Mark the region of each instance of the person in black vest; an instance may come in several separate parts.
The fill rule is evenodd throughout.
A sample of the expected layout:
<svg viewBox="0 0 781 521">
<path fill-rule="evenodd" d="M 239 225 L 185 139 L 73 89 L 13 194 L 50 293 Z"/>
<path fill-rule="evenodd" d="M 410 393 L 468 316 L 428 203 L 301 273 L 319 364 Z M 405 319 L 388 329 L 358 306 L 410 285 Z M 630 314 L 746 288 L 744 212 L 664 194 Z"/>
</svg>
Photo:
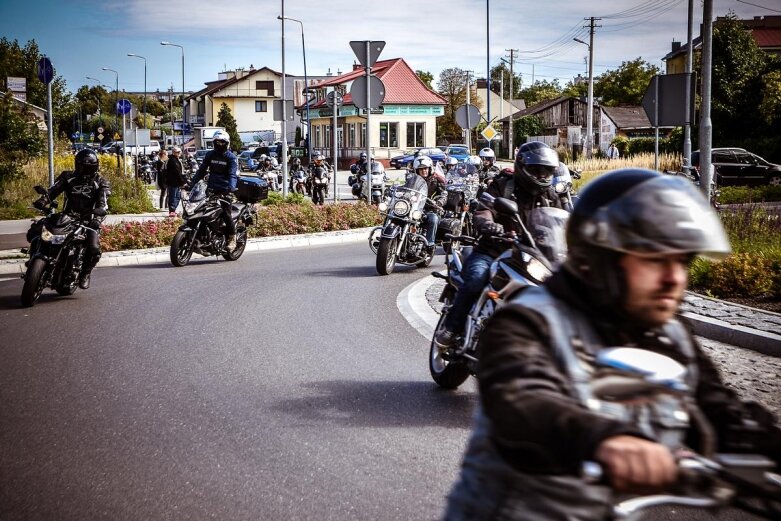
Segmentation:
<svg viewBox="0 0 781 521">
<path fill-rule="evenodd" d="M 198 170 L 191 181 L 190 186 L 194 186 L 199 181 L 208 173 L 207 191 L 212 195 L 220 196 L 221 204 L 223 204 L 223 210 L 221 216 L 225 226 L 227 238 L 226 248 L 231 252 L 236 248 L 235 225 L 231 217 L 231 209 L 230 204 L 235 198 L 233 194 L 237 189 L 238 173 L 238 163 L 236 155 L 229 150 L 230 138 L 227 132 L 220 130 L 215 133 L 213 137 L 214 149 L 207 153 Z"/>
<path fill-rule="evenodd" d="M 164 209 L 165 207 L 167 183 L 166 174 L 166 170 L 168 158 L 168 152 L 162 149 L 154 165 L 156 172 L 156 179 L 157 185 L 160 191 L 159 205 L 160 209 Z"/>
<path fill-rule="evenodd" d="M 168 201 L 169 217 L 175 217 L 177 208 L 180 202 L 181 190 L 187 183 L 187 179 L 184 173 L 184 168 L 180 158 L 181 154 L 181 148 L 175 145 L 172 149 L 171 156 L 166 165 L 166 180 L 168 196 Z"/>
</svg>

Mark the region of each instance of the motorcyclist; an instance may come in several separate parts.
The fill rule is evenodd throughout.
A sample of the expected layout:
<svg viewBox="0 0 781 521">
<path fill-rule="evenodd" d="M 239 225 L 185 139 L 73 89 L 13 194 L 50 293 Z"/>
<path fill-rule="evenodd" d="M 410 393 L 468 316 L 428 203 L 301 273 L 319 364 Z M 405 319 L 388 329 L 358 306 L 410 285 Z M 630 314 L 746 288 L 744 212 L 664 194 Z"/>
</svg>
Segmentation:
<svg viewBox="0 0 781 521">
<path fill-rule="evenodd" d="M 325 169 L 326 176 L 330 179 L 331 168 L 325 159 L 324 154 L 318 153 L 313 156 L 313 161 L 309 168 L 309 174 L 307 180 L 307 184 L 310 195 L 313 188 L 313 178 L 315 169 L 320 168 Z M 328 196 L 329 194 L 330 183 L 325 184 L 325 195 Z"/>
<path fill-rule="evenodd" d="M 265 175 L 273 190 L 278 190 L 281 177 L 281 173 L 278 169 L 278 163 L 276 159 L 268 155 L 262 155 L 257 168 L 255 171 Z"/>
<path fill-rule="evenodd" d="M 500 171 L 499 167 L 495 164 L 496 159 L 494 151 L 490 147 L 485 147 L 479 151 L 478 157 L 480 158 L 480 166 L 478 172 L 480 177 L 480 181 L 484 183 L 489 183 Z"/>
<path fill-rule="evenodd" d="M 291 161 L 289 167 L 290 172 L 289 191 L 292 192 L 294 191 L 295 179 L 294 174 L 298 171 L 302 169 L 301 159 L 297 157 L 293 157 Z"/>
<path fill-rule="evenodd" d="M 424 233 L 427 243 L 428 254 L 433 255 L 435 248 L 436 233 L 440 218 L 440 211 L 446 202 L 447 196 L 447 192 L 445 186 L 433 173 L 433 162 L 429 156 L 419 156 L 413 162 L 412 168 L 416 175 L 421 177 L 427 184 L 428 199 L 424 208 L 425 213 L 422 219 Z"/>
<path fill-rule="evenodd" d="M 491 520 L 500 507 L 503 519 L 611 519 L 612 493 L 650 493 L 661 489 L 675 481 L 677 467 L 671 451 L 686 446 L 702 452 L 705 431 L 718 452 L 755 452 L 781 463 L 781 433 L 771 414 L 757 404 L 740 403 L 734 392 L 722 383 L 719 373 L 677 314 L 686 285 L 688 265 L 698 254 L 718 259 L 730 252 L 729 244 L 721 223 L 697 190 L 684 180 L 641 169 L 622 169 L 604 175 L 587 185 L 575 207 L 567 229 L 568 261 L 541 286 L 528 288 L 494 314 L 479 337 L 477 371 L 481 406 L 475 417 L 475 427 L 464 458 L 460 476 L 449 497 L 445 520 Z M 687 367 L 685 397 L 668 396 L 627 404 L 603 402 L 592 395 L 595 353 L 609 346 L 633 346 L 670 357 Z M 580 473 L 584 461 L 597 461 L 605 470 L 610 487 L 585 482 Z M 694 417 L 703 417 L 712 428 L 695 429 Z"/>
<path fill-rule="evenodd" d="M 350 168 L 351 174 L 348 178 L 348 184 L 352 187 L 355 183 L 359 181 L 361 175 L 365 174 L 368 170 L 368 157 L 366 152 L 361 152 L 358 159 L 355 162 Z M 372 157 L 372 164 L 374 161 Z"/>
<path fill-rule="evenodd" d="M 463 329 L 469 310 L 480 294 L 488 280 L 490 266 L 493 260 L 512 244 L 492 239 L 507 232 L 520 232 L 518 225 L 510 218 L 496 214 L 492 209 L 480 203 L 474 215 L 474 226 L 480 238 L 479 242 L 465 262 L 462 272 L 464 283 L 458 291 L 445 321 L 444 327 L 435 337 L 435 341 L 441 349 L 451 348 Z M 563 208 L 560 198 L 551 186 L 552 179 L 558 169 L 559 161 L 558 154 L 544 143 L 530 142 L 521 147 L 515 161 L 514 173 L 507 169 L 494 177 L 486 192 L 494 197 L 503 197 L 515 200 L 518 206 L 522 222 L 527 225 L 529 212 L 534 208 L 539 206 Z"/>
<path fill-rule="evenodd" d="M 213 196 L 219 196 L 222 208 L 221 217 L 225 226 L 227 241 L 226 247 L 230 252 L 236 248 L 236 229 L 231 214 L 231 204 L 235 199 L 233 193 L 237 190 L 238 172 L 238 163 L 236 155 L 229 150 L 230 138 L 227 132 L 220 130 L 213 135 L 214 149 L 206 154 L 197 172 L 188 185 L 193 187 L 208 173 L 207 191 Z"/>
<path fill-rule="evenodd" d="M 458 164 L 458 160 L 453 157 L 449 157 L 444 161 L 445 175 L 450 174 L 450 173 L 455 171 L 455 168 Z"/>
<path fill-rule="evenodd" d="M 76 154 L 74 171 L 63 171 L 48 190 L 48 197 L 52 201 L 64 192 L 65 202 L 62 212 L 78 219 L 87 226 L 84 255 L 81 271 L 79 275 L 78 284 L 81 289 L 89 289 L 91 273 L 101 256 L 99 236 L 101 224 L 105 218 L 105 213 L 108 209 L 107 199 L 110 193 L 110 182 L 99 174 L 99 161 L 95 150 L 84 148 Z M 42 224 L 40 221 L 32 224 L 27 236 L 29 242 L 42 232 Z M 42 195 L 33 205 L 40 209 L 45 199 Z M 94 215 L 94 209 L 103 209 L 103 216 Z"/>
</svg>

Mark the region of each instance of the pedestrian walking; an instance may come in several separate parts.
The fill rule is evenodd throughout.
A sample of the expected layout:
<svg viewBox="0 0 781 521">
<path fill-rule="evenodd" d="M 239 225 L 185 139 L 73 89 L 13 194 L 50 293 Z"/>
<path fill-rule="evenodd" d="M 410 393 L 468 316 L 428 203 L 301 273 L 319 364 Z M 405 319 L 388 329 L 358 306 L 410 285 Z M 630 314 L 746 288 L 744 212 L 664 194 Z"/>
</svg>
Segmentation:
<svg viewBox="0 0 781 521">
<path fill-rule="evenodd" d="M 172 150 L 171 155 L 166 166 L 166 178 L 168 197 L 168 201 L 169 217 L 175 217 L 177 208 L 180 202 L 181 192 L 181 188 L 187 183 L 187 179 L 184 174 L 183 164 L 180 158 L 181 154 L 181 147 L 175 146 Z"/>
<path fill-rule="evenodd" d="M 607 155 L 608 159 L 613 160 L 617 159 L 621 156 L 620 155 L 619 151 L 615 143 L 611 143 L 607 151 Z"/>
<path fill-rule="evenodd" d="M 166 170 L 168 158 L 168 152 L 162 149 L 155 164 L 156 174 L 156 182 L 160 191 L 159 206 L 160 210 L 165 209 L 167 188 Z"/>
</svg>

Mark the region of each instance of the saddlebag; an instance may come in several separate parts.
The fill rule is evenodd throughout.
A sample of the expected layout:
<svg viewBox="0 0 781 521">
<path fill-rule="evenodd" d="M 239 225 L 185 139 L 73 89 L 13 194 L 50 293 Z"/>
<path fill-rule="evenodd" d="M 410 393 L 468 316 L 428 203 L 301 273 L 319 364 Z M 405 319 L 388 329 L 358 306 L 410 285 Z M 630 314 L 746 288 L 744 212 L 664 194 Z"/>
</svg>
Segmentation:
<svg viewBox="0 0 781 521">
<path fill-rule="evenodd" d="M 454 218 L 442 218 L 439 223 L 437 228 L 436 239 L 437 242 L 446 241 L 445 234 L 451 234 L 457 236 L 461 234 L 461 224 L 460 219 Z"/>
<path fill-rule="evenodd" d="M 237 184 L 237 199 L 244 203 L 255 203 L 268 198 L 268 182 L 264 179 L 253 176 L 239 176 Z"/>
</svg>

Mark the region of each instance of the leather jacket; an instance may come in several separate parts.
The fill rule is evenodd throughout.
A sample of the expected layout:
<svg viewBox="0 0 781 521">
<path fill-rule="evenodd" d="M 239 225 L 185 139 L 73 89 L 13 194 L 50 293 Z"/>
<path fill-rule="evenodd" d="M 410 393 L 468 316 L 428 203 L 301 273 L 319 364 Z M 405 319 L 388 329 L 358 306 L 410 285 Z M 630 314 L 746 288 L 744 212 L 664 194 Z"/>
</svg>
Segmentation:
<svg viewBox="0 0 781 521">
<path fill-rule="evenodd" d="M 98 207 L 108 211 L 108 204 L 107 200 L 110 193 L 110 184 L 108 180 L 98 174 L 93 177 L 82 177 L 71 171 L 63 171 L 48 190 L 48 195 L 52 200 L 64 193 L 65 202 L 62 212 L 75 215 L 84 220 L 93 220 L 92 211 Z M 93 218 L 98 222 L 102 222 L 105 216 Z"/>
</svg>

